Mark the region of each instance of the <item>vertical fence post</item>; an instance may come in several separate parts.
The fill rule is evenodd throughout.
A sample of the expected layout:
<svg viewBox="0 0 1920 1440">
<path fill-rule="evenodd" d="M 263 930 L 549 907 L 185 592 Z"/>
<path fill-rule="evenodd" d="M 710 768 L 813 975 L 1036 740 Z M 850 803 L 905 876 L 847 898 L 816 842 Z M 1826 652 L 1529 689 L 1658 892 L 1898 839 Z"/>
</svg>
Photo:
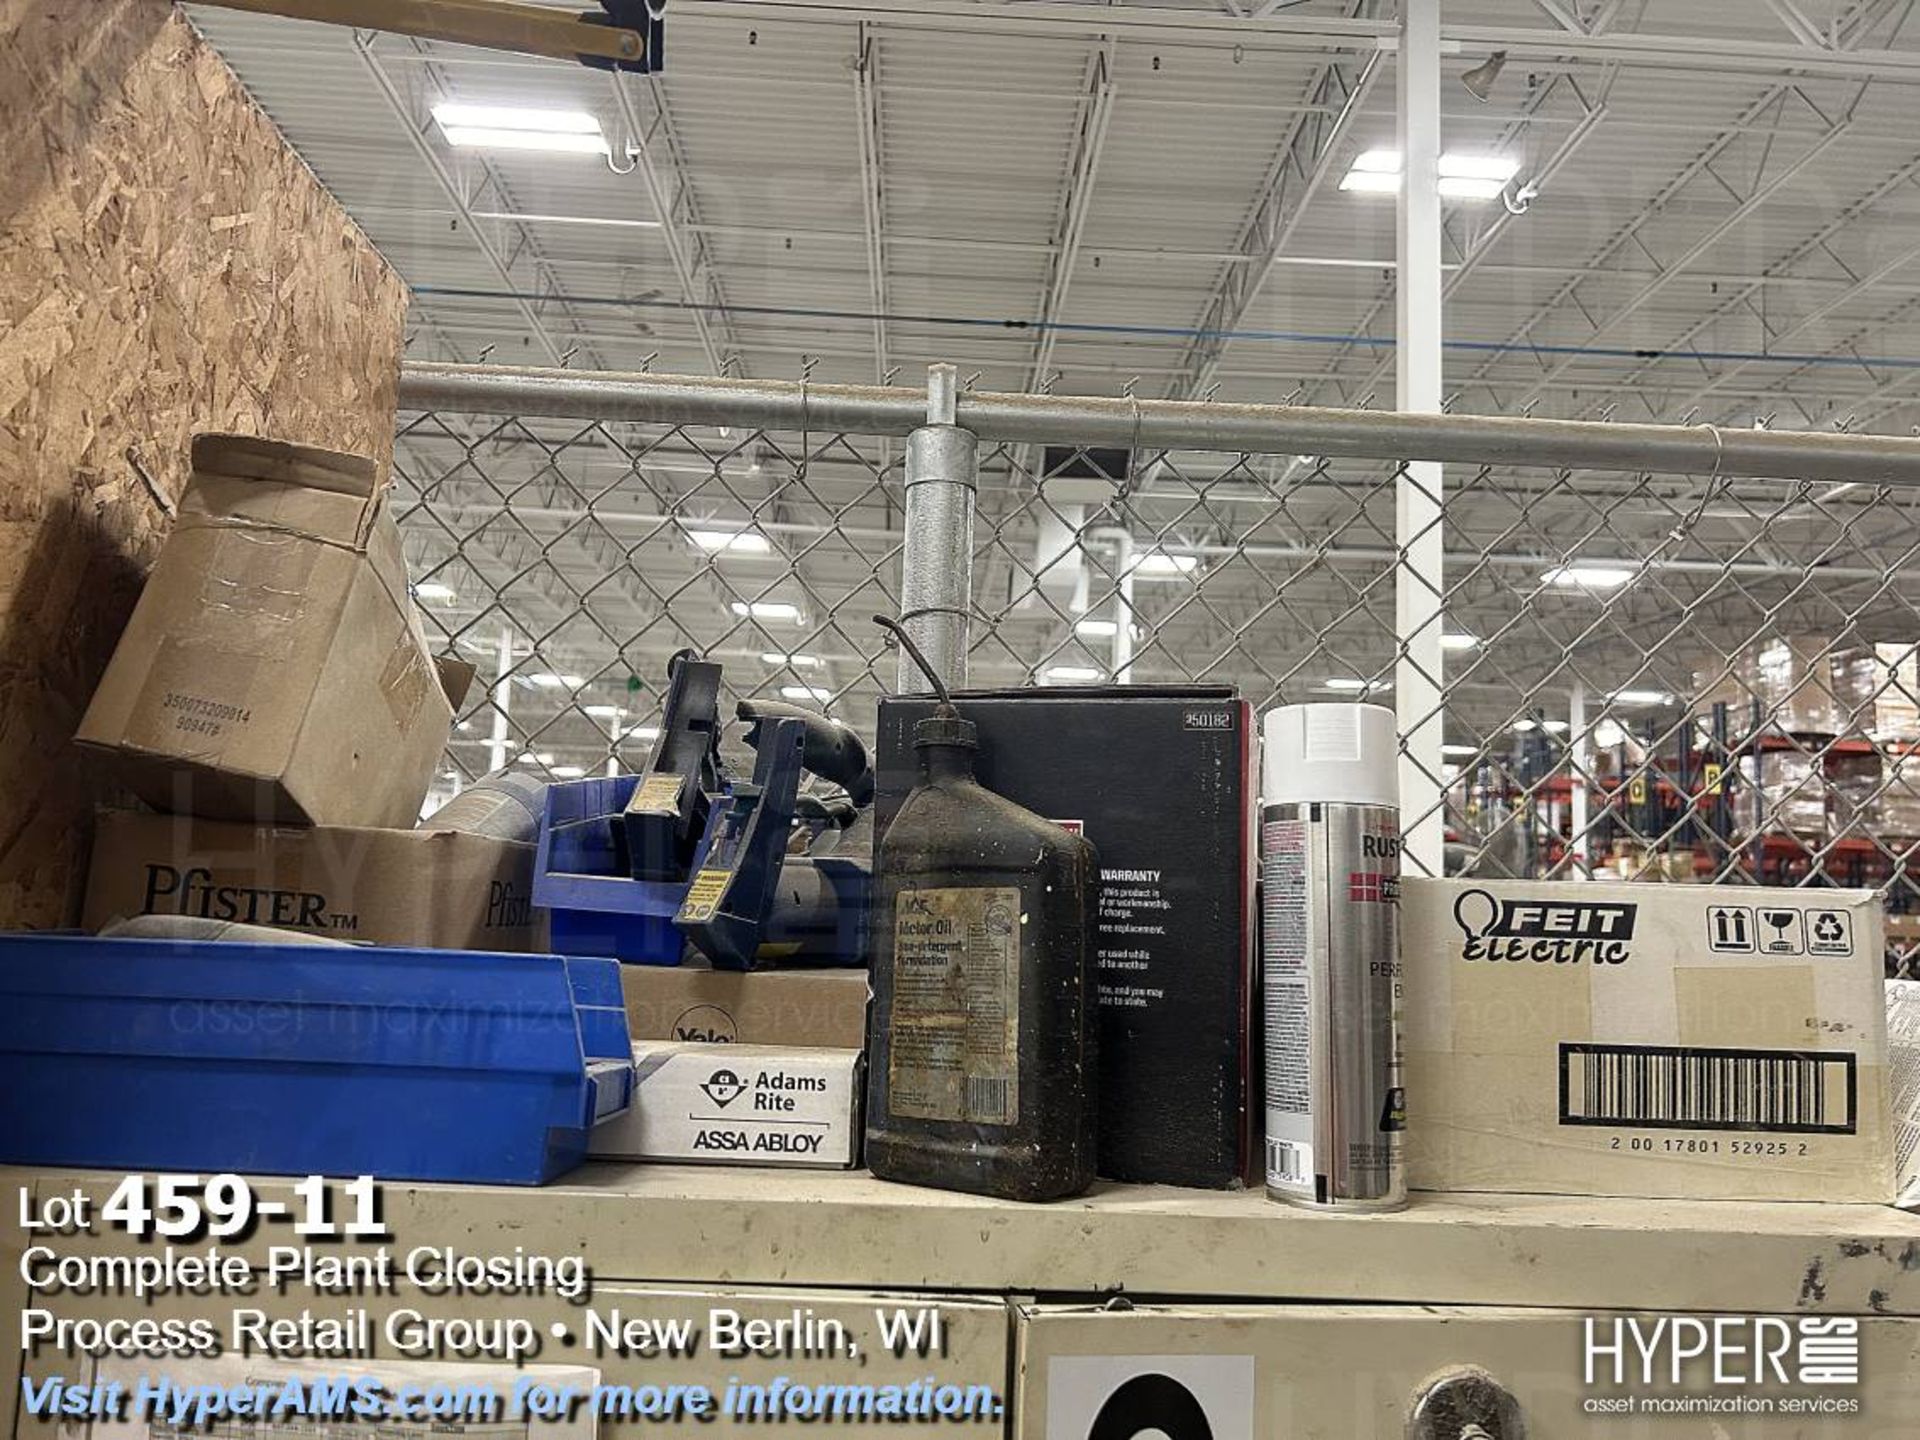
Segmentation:
<svg viewBox="0 0 1920 1440">
<path fill-rule="evenodd" d="M 928 371 L 928 424 L 910 433 L 905 456 L 905 502 L 900 623 L 951 690 L 966 684 L 974 520 L 977 480 L 975 435 L 956 424 L 957 372 L 952 364 L 934 364 Z M 926 693 L 931 687 L 904 653 L 900 655 L 895 689 L 902 694 Z"/>
<path fill-rule="evenodd" d="M 1412 874 L 1444 875 L 1443 690 L 1442 598 L 1443 594 L 1442 466 L 1433 461 L 1408 461 L 1396 481 L 1396 635 L 1401 650 L 1395 673 L 1395 702 L 1403 752 L 1399 771 L 1406 861 Z M 1402 0 L 1398 74 L 1398 115 L 1403 176 L 1397 211 L 1397 406 L 1404 412 L 1438 413 L 1442 407 L 1442 305 L 1441 226 L 1438 174 L 1441 81 L 1439 0 Z"/>
</svg>

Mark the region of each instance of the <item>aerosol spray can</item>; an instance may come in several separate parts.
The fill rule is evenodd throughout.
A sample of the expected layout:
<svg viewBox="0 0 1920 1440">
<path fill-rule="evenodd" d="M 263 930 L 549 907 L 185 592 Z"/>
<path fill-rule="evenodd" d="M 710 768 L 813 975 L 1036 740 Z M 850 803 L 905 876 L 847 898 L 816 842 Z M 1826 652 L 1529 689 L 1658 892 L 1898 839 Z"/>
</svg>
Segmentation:
<svg viewBox="0 0 1920 1440">
<path fill-rule="evenodd" d="M 1400 972 L 1397 917 L 1400 847 L 1395 723 L 1391 710 L 1365 704 L 1304 704 L 1277 707 L 1264 716 L 1262 850 L 1266 1068 L 1267 1187 L 1270 1197 L 1306 1206 L 1355 1210 L 1391 1210 L 1406 1204 Z"/>
</svg>

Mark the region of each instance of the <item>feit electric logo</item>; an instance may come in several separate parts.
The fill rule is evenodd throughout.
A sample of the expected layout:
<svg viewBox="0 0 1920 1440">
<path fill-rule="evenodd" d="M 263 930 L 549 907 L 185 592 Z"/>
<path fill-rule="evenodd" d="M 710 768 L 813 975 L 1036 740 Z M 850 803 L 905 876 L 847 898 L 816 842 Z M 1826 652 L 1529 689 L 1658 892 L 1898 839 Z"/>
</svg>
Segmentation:
<svg viewBox="0 0 1920 1440">
<path fill-rule="evenodd" d="M 1500 899 L 1482 888 L 1463 891 L 1454 902 L 1453 915 L 1464 936 L 1462 958 L 1467 961 L 1512 962 L 1563 965 L 1618 965 L 1629 959 L 1637 909 L 1635 904 L 1586 902 L 1567 899 Z"/>
<path fill-rule="evenodd" d="M 1697 1316 L 1591 1316 L 1583 1321 L 1584 1383 L 1590 1392 L 1581 1407 L 1589 1415 L 1699 1415 L 1703 1414 L 1834 1415 L 1858 1413 L 1861 1372 L 1859 1320 L 1845 1317 Z"/>
</svg>

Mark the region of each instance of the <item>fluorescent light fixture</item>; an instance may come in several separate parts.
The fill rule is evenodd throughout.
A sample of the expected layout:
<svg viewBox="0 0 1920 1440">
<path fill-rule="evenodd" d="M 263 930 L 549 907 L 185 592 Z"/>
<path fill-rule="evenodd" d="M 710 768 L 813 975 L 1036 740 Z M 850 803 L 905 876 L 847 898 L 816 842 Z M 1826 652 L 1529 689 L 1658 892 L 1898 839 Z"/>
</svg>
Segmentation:
<svg viewBox="0 0 1920 1440">
<path fill-rule="evenodd" d="M 1366 680 L 1349 677 L 1333 677 L 1322 682 L 1321 688 L 1325 690 L 1344 693 L 1363 693 L 1375 687 Z"/>
<path fill-rule="evenodd" d="M 552 766 L 555 758 L 553 754 L 548 752 L 523 752 L 516 757 L 519 764 L 534 765 Z"/>
<path fill-rule="evenodd" d="M 739 617 L 767 620 L 782 620 L 799 623 L 803 617 L 800 607 L 789 602 L 769 601 L 757 601 L 753 602 L 733 601 L 730 605 L 731 612 Z"/>
<path fill-rule="evenodd" d="M 1510 157 L 1491 155 L 1479 155 L 1448 151 L 1439 157 L 1438 167 L 1441 178 L 1490 180 L 1503 185 L 1514 177 L 1519 167 L 1518 162 Z"/>
<path fill-rule="evenodd" d="M 768 554 L 771 550 L 771 543 L 767 536 L 753 530 L 694 529 L 688 531 L 689 538 L 701 549 L 716 553 L 727 552 L 746 554 Z"/>
<path fill-rule="evenodd" d="M 1479 637 L 1468 633 L 1442 633 L 1441 642 L 1443 650 L 1463 650 L 1473 648 L 1479 644 Z"/>
<path fill-rule="evenodd" d="M 415 598 L 419 600 L 450 601 L 456 598 L 456 593 L 451 586 L 437 581 L 425 581 L 412 586 Z"/>
<path fill-rule="evenodd" d="M 1621 566 L 1592 563 L 1575 562 L 1547 570 L 1540 577 L 1544 583 L 1565 588 L 1599 590 L 1614 589 L 1629 583 L 1635 578 L 1635 571 Z"/>
<path fill-rule="evenodd" d="M 610 719 L 617 719 L 624 713 L 622 707 L 610 704 L 591 704 L 583 707 L 584 713 L 592 717 Z"/>
<path fill-rule="evenodd" d="M 526 677 L 528 683 L 537 688 L 548 689 L 556 689 L 560 688 L 577 689 L 585 684 L 585 678 L 577 675 L 548 672 L 535 672 Z"/>
<path fill-rule="evenodd" d="M 469 720 L 459 720 L 456 726 L 457 730 L 463 733 L 471 732 L 473 728 L 473 722 Z"/>
<path fill-rule="evenodd" d="M 627 738 L 647 741 L 658 740 L 660 733 L 659 726 L 639 726 L 626 730 L 622 738 Z"/>
<path fill-rule="evenodd" d="M 824 663 L 817 657 L 805 654 L 786 654 L 779 652 L 761 652 L 760 659 L 766 664 L 780 666 L 791 666 L 795 668 L 819 668 Z"/>
<path fill-rule="evenodd" d="M 597 118 L 586 112 L 522 107 L 444 103 L 434 107 L 433 115 L 449 145 L 457 146 L 605 155 L 611 151 Z"/>
<path fill-rule="evenodd" d="M 1343 191 L 1355 191 L 1365 193 L 1396 194 L 1400 188 L 1401 178 L 1399 172 L 1383 173 L 1360 170 L 1356 168 L 1349 171 L 1341 180 L 1339 188 Z"/>
<path fill-rule="evenodd" d="M 586 773 L 583 767 L 576 765 L 560 765 L 551 768 L 551 774 L 557 778 L 564 779 L 572 779 L 581 778 Z"/>
<path fill-rule="evenodd" d="M 1463 758 L 1470 758 L 1480 755 L 1480 748 L 1472 744 L 1455 743 L 1442 745 L 1442 756 L 1451 756 Z"/>
<path fill-rule="evenodd" d="M 1504 182 L 1489 178 L 1441 175 L 1436 184 L 1437 193 L 1444 199 L 1485 201 L 1498 198 L 1505 187 Z"/>
<path fill-rule="evenodd" d="M 1067 683 L 1086 683 L 1098 681 L 1102 678 L 1102 672 L 1096 668 L 1066 665 L 1057 665 L 1046 669 L 1045 674 L 1046 678 Z"/>
<path fill-rule="evenodd" d="M 1199 557 L 1188 554 L 1169 553 L 1155 548 L 1138 555 L 1128 568 L 1136 578 L 1178 578 L 1189 574 L 1198 568 Z"/>
<path fill-rule="evenodd" d="M 1556 720 L 1537 721 L 1530 719 L 1524 719 L 1515 723 L 1512 728 L 1516 733 L 1526 733 L 1538 728 L 1553 734 L 1565 733 L 1570 727 L 1568 722 Z"/>
<path fill-rule="evenodd" d="M 547 153 L 566 153 L 604 155 L 609 154 L 609 146 L 603 135 L 594 135 L 454 126 L 442 128 L 447 142 L 455 147 L 535 151 Z"/>
<path fill-rule="evenodd" d="M 600 122 L 592 115 L 583 111 L 561 110 L 518 106 L 470 104 L 450 101 L 434 105 L 432 114 L 441 127 L 454 126 L 517 130 L 545 133 L 601 134 Z"/>
<path fill-rule="evenodd" d="M 810 700 L 823 703 L 831 699 L 831 691 L 820 687 L 795 685 L 781 687 L 780 693 L 783 698 L 796 701 Z"/>
<path fill-rule="evenodd" d="M 1509 157 L 1446 151 L 1438 159 L 1437 193 L 1444 198 L 1463 200 L 1490 200 L 1498 197 L 1520 168 L 1517 161 Z M 1398 193 L 1403 177 L 1402 156 L 1394 150 L 1369 150 L 1356 157 L 1339 186 L 1344 191 L 1385 194 Z"/>
<path fill-rule="evenodd" d="M 1118 636 L 1118 621 L 1103 619 L 1084 619 L 1077 622 L 1075 626 L 1076 633 L 1082 636 L 1097 638 Z"/>
<path fill-rule="evenodd" d="M 1612 693 L 1608 698 L 1613 703 L 1628 706 L 1659 706 L 1671 703 L 1673 698 L 1668 692 L 1648 689 L 1623 689 Z"/>
</svg>

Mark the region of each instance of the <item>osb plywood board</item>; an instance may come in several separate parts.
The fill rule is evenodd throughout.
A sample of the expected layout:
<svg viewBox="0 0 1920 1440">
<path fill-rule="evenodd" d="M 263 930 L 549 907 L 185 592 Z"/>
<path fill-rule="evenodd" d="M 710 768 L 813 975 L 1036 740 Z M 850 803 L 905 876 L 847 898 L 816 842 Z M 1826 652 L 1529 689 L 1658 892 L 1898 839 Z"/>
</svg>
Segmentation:
<svg viewBox="0 0 1920 1440">
<path fill-rule="evenodd" d="M 405 293 L 399 281 L 249 99 L 224 64 L 165 0 L 0 0 L 0 581 L 0 927 L 72 923 L 96 785 L 69 741 L 166 531 L 185 476 L 190 434 L 205 429 L 255 432 L 390 458 Z"/>
</svg>

